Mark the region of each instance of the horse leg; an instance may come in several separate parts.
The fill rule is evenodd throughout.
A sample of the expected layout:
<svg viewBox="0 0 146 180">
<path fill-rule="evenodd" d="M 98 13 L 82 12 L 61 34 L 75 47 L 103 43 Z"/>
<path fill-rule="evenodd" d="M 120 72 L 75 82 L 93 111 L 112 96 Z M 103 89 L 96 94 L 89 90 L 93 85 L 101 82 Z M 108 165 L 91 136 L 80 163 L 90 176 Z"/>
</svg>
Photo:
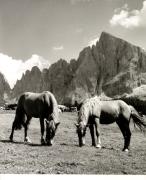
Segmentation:
<svg viewBox="0 0 146 180">
<path fill-rule="evenodd" d="M 122 150 L 127 151 L 129 150 L 129 148 L 131 137 L 131 133 L 129 125 L 129 122 L 127 122 L 125 126 L 125 140 L 124 149 Z"/>
<path fill-rule="evenodd" d="M 94 125 L 92 124 L 90 124 L 89 127 L 92 141 L 92 146 L 96 146 L 94 132 Z"/>
<path fill-rule="evenodd" d="M 123 121 L 124 122 L 118 121 L 117 123 L 123 135 L 124 139 L 124 146 L 123 151 L 127 152 L 130 150 L 128 150 L 130 143 L 131 136 L 131 132 L 129 126 L 129 122 Z M 125 123 L 127 124 L 124 124 Z"/>
<path fill-rule="evenodd" d="M 44 118 L 40 118 L 40 122 L 41 132 L 41 144 L 44 145 L 45 145 L 44 134 Z"/>
<path fill-rule="evenodd" d="M 9 138 L 11 142 L 13 141 L 13 137 L 16 124 L 16 121 L 14 121 L 12 125 L 12 130 Z"/>
<path fill-rule="evenodd" d="M 31 141 L 27 134 L 29 123 L 30 125 L 30 121 L 32 117 L 28 116 L 27 115 L 27 119 L 25 123 L 23 124 L 24 128 L 24 142 L 29 143 L 31 143 Z"/>
<path fill-rule="evenodd" d="M 99 118 L 95 118 L 95 127 L 97 139 L 97 143 L 96 147 L 99 148 L 101 148 L 101 144 L 100 135 L 100 125 Z"/>
</svg>

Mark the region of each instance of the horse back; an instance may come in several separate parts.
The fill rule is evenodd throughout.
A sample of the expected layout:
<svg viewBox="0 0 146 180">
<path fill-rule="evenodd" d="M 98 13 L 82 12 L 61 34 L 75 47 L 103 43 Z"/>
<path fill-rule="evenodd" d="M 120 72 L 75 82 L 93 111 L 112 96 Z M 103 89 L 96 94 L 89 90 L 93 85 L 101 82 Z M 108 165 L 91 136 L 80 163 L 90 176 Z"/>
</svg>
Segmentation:
<svg viewBox="0 0 146 180">
<path fill-rule="evenodd" d="M 101 123 L 105 124 L 109 124 L 114 122 L 120 118 L 122 118 L 129 119 L 130 117 L 130 109 L 129 107 L 124 101 L 120 100 L 115 100 L 113 101 L 102 101 L 101 106 L 101 115 L 100 117 Z"/>
<path fill-rule="evenodd" d="M 51 114 L 53 110 L 52 108 L 51 97 L 52 99 L 51 94 L 52 93 L 47 92 L 39 93 L 25 92 L 27 93 L 22 94 L 18 102 L 18 108 L 24 109 L 25 114 L 31 117 L 40 118 L 38 117 L 48 118 L 49 114 Z"/>
<path fill-rule="evenodd" d="M 122 100 L 118 100 L 120 105 L 120 112 L 123 116 L 124 118 L 129 120 L 131 113 L 131 109 L 129 105 L 125 102 Z"/>
</svg>

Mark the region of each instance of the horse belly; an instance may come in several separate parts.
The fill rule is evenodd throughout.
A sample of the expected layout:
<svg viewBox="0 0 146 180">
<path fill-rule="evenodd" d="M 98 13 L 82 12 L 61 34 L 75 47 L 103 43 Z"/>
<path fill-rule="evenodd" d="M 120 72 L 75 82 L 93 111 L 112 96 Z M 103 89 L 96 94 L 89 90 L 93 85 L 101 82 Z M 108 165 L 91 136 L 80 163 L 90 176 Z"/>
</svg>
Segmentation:
<svg viewBox="0 0 146 180">
<path fill-rule="evenodd" d="M 37 111 L 33 108 L 32 107 L 28 108 L 29 107 L 25 108 L 25 111 L 26 115 L 36 118 L 39 118 L 40 117 L 38 111 Z"/>
<path fill-rule="evenodd" d="M 115 122 L 117 118 L 116 116 L 111 115 L 107 113 L 101 113 L 100 118 L 100 124 L 111 124 Z"/>
<path fill-rule="evenodd" d="M 25 113 L 29 116 L 36 118 L 40 118 L 41 114 L 40 116 L 40 110 L 37 105 L 37 102 L 35 105 L 35 103 L 30 101 L 26 101 L 24 105 Z"/>
</svg>

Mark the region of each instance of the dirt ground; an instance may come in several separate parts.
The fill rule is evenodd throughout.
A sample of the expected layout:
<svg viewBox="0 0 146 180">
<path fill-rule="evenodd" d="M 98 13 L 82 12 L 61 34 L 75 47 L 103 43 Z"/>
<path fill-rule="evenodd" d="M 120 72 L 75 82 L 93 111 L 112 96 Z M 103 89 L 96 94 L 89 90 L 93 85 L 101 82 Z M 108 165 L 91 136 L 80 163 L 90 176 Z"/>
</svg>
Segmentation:
<svg viewBox="0 0 146 180">
<path fill-rule="evenodd" d="M 11 130 L 11 126 L 14 118 L 15 112 L 1 111 L 0 114 L 0 174 L 11 174 L 9 173 L 17 174 L 97 174 L 112 174 L 116 174 L 120 175 L 125 174 L 137 174 L 146 175 L 146 136 L 140 132 L 135 130 L 131 121 L 132 136 L 131 143 L 131 149 L 128 153 L 122 152 L 123 144 L 123 138 L 121 132 L 116 124 L 108 125 L 101 125 L 101 131 L 102 149 L 97 149 L 91 146 L 91 139 L 89 134 L 89 130 L 87 130 L 86 139 L 86 146 L 81 148 L 78 146 L 78 142 L 75 125 L 74 124 L 77 118 L 77 113 L 60 113 L 60 119 L 61 123 L 56 134 L 55 139 L 55 143 L 52 147 L 40 145 L 40 134 L 39 119 L 32 119 L 28 133 L 32 141 L 32 143 L 28 145 L 23 143 L 24 135 L 23 129 L 19 131 L 15 131 L 13 143 L 9 142 L 9 137 Z"/>
</svg>

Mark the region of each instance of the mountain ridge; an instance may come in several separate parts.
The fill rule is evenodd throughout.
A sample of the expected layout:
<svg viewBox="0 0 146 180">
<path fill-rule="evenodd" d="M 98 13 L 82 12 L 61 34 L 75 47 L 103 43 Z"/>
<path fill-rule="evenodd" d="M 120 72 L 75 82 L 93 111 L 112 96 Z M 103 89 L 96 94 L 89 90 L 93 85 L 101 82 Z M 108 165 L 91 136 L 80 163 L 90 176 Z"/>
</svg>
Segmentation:
<svg viewBox="0 0 146 180">
<path fill-rule="evenodd" d="M 61 104 L 73 104 L 76 102 L 80 102 L 84 99 L 103 92 L 108 96 L 113 96 L 132 92 L 132 89 L 137 87 L 142 84 L 146 84 L 146 53 L 143 49 L 128 42 L 120 38 L 114 36 L 106 32 L 102 32 L 99 40 L 96 44 L 91 47 L 86 47 L 79 53 L 78 60 L 72 59 L 69 63 L 62 59 L 51 65 L 48 69 L 44 69 L 42 72 L 35 67 L 31 71 L 27 71 L 20 80 L 18 80 L 12 91 L 12 97 L 15 97 L 26 91 L 40 92 L 44 90 L 48 90 L 54 93 L 58 102 Z"/>
</svg>

